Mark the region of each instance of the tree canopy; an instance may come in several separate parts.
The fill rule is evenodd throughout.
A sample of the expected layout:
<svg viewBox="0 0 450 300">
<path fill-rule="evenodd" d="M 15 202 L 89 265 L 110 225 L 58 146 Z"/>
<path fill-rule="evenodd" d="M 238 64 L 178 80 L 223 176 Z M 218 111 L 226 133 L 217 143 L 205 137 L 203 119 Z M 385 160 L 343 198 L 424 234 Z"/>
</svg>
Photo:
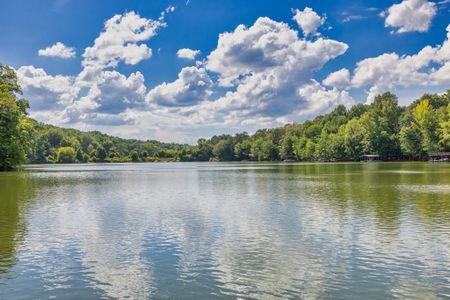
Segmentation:
<svg viewBox="0 0 450 300">
<path fill-rule="evenodd" d="M 357 161 L 365 154 L 378 154 L 385 160 L 413 159 L 414 160 L 425 159 L 430 152 L 441 151 L 450 151 L 450 90 L 443 94 L 426 94 L 406 107 L 399 106 L 396 96 L 390 92 L 377 96 L 372 104 L 358 104 L 348 109 L 341 105 L 329 113 L 304 122 L 300 124 L 289 124 L 284 127 L 258 130 L 252 135 L 245 133 L 214 136 L 209 139 L 199 139 L 196 145 L 165 143 L 152 140 L 144 141 L 114 137 L 95 131 L 89 132 L 60 128 L 35 121 L 27 117 L 28 102 L 19 98 L 21 91 L 14 70 L 4 65 L 0 65 L 0 169 L 11 169 L 24 162 L 39 163 L 137 162 L 172 161 L 240 161 L 245 160 L 262 161 L 289 160 L 296 159 L 302 161 Z"/>
<path fill-rule="evenodd" d="M 26 154 L 29 149 L 32 131 L 31 123 L 26 115 L 29 103 L 25 100 L 17 97 L 23 93 L 18 83 L 17 77 L 13 69 L 7 66 L 0 64 L 0 170 L 7 170 L 12 169 L 25 162 Z"/>
</svg>

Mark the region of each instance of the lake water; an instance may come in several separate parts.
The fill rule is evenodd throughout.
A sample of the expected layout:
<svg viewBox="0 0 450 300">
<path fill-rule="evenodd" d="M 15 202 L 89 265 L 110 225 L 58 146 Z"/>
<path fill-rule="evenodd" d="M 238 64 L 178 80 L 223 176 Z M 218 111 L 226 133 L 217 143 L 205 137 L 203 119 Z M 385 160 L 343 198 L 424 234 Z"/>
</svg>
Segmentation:
<svg viewBox="0 0 450 300">
<path fill-rule="evenodd" d="M 414 163 L 284 164 L 231 163 L 156 163 L 152 164 L 128 164 L 28 166 L 22 172 L 0 173 L 0 299 L 111 299 L 213 299 L 217 298 L 266 299 L 379 299 L 402 298 L 433 299 L 450 298 L 450 164 Z"/>
</svg>

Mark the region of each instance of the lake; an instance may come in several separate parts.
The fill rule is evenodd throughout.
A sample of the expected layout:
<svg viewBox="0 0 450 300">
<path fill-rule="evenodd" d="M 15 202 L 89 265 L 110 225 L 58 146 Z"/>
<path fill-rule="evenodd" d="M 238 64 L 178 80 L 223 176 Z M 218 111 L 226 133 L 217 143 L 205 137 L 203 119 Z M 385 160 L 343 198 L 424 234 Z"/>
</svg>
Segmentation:
<svg viewBox="0 0 450 300">
<path fill-rule="evenodd" d="M 272 164 L 268 163 L 145 163 L 139 164 L 27 165 L 22 172 L 0 173 L 0 299 L 111 299 L 333 299 L 384 299 L 397 298 L 438 299 L 450 297 L 450 164 L 415 163 Z"/>
</svg>

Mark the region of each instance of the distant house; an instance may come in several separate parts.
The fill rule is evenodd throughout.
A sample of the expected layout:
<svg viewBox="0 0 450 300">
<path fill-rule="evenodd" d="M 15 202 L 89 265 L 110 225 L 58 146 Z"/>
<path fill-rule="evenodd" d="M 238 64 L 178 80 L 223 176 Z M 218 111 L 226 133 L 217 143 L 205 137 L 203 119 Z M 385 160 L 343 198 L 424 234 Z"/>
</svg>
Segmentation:
<svg viewBox="0 0 450 300">
<path fill-rule="evenodd" d="M 361 161 L 366 162 L 372 162 L 381 161 L 381 157 L 379 155 L 375 154 L 366 154 L 361 157 Z"/>
<path fill-rule="evenodd" d="M 437 152 L 435 153 L 430 153 L 429 156 L 429 161 L 432 162 L 450 162 L 450 152 Z"/>
</svg>

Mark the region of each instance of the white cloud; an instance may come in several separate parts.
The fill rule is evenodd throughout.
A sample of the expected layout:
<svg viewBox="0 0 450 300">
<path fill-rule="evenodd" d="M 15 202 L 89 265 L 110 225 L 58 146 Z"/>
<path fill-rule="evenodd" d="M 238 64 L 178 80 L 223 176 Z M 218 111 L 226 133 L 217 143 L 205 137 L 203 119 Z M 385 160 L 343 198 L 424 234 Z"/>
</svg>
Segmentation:
<svg viewBox="0 0 450 300">
<path fill-rule="evenodd" d="M 315 11 L 308 7 L 304 7 L 306 8 L 302 11 L 297 9 L 295 10 L 295 14 L 293 18 L 297 23 L 300 29 L 302 29 L 304 36 L 313 35 L 317 34 L 317 29 L 322 25 L 323 25 L 326 19 L 325 17 L 320 17 Z"/>
<path fill-rule="evenodd" d="M 248 27 L 240 25 L 232 32 L 220 34 L 217 48 L 212 51 L 203 64 L 196 67 L 184 68 L 174 82 L 161 84 L 150 91 L 147 97 L 151 111 L 132 111 L 139 124 L 144 124 L 151 127 L 156 123 L 177 130 L 184 127 L 193 130 L 197 128 L 217 128 L 222 131 L 226 128 L 242 128 L 279 125 L 298 120 L 307 115 L 330 110 L 338 104 L 350 105 L 353 101 L 347 92 L 334 89 L 328 90 L 312 79 L 314 72 L 320 70 L 325 63 L 346 51 L 348 45 L 336 41 L 319 38 L 315 41 L 307 41 L 298 37 L 298 32 L 290 28 L 287 24 L 274 21 L 268 18 L 259 18 L 254 25 Z M 219 83 L 231 89 L 225 95 L 216 99 L 212 99 L 211 92 L 212 82 L 204 84 L 209 77 L 207 72 L 215 73 Z M 202 84 L 198 86 L 199 79 Z"/>
<path fill-rule="evenodd" d="M 328 61 L 344 53 L 349 48 L 346 44 L 332 40 L 323 39 L 321 38 L 314 42 L 299 39 L 297 31 L 290 29 L 286 23 L 277 22 L 267 18 L 260 18 L 249 28 L 241 24 L 232 33 L 224 33 L 219 36 L 218 46 L 207 58 L 206 66 L 208 70 L 215 72 L 220 75 L 219 82 L 222 86 L 232 86 L 244 76 L 264 72 L 282 67 L 286 68 L 289 72 L 282 74 L 275 74 L 282 78 L 297 72 L 302 77 L 310 78 L 314 70 L 318 70 Z"/>
<path fill-rule="evenodd" d="M 125 117 L 127 110 L 133 108 L 144 108 L 145 102 L 146 88 L 144 82 L 144 76 L 139 72 L 132 73 L 128 77 L 116 71 L 105 71 L 101 70 L 91 74 L 82 73 L 76 78 L 75 85 L 79 88 L 79 93 L 72 99 L 71 104 L 66 107 L 61 113 L 60 120 L 63 123 L 74 123 L 81 122 L 87 124 L 98 124 L 121 125 L 131 121 L 129 118 Z"/>
<path fill-rule="evenodd" d="M 146 90 L 143 75 L 139 72 L 133 73 L 128 77 L 116 71 L 99 71 L 89 76 L 83 73 L 76 77 L 59 75 L 55 76 L 49 75 L 42 69 L 31 66 L 23 66 L 17 70 L 19 81 L 26 96 L 29 100 L 32 108 L 32 115 L 43 116 L 43 120 L 48 117 L 56 124 L 83 122 L 88 123 L 99 123 L 103 119 L 111 123 L 113 118 L 117 124 L 126 122 L 117 115 L 130 108 L 143 107 L 145 99 Z"/>
<path fill-rule="evenodd" d="M 144 76 L 138 71 L 127 76 L 116 71 L 104 70 L 108 67 L 116 67 L 119 61 L 123 61 L 128 64 L 135 64 L 151 54 L 151 50 L 144 44 L 139 45 L 138 41 L 145 41 L 154 36 L 157 28 L 165 25 L 160 22 L 142 18 L 133 12 L 122 15 L 116 15 L 105 22 L 105 31 L 100 34 L 93 46 L 85 49 L 82 71 L 76 76 L 53 76 L 46 74 L 45 70 L 29 66 L 18 69 L 18 75 L 26 96 L 30 99 L 33 114 L 42 118 L 50 117 L 51 123 L 59 125 L 64 123 L 103 124 L 118 125 L 133 121 L 126 116 L 126 111 L 130 109 L 142 108 L 145 104 L 146 88 L 144 82 Z"/>
<path fill-rule="evenodd" d="M 322 83 L 327 86 L 335 87 L 340 89 L 347 88 L 350 84 L 350 73 L 348 69 L 344 68 L 340 70 L 332 73 L 328 75 L 326 79 L 324 79 Z"/>
<path fill-rule="evenodd" d="M 193 60 L 202 52 L 199 50 L 194 50 L 187 48 L 182 48 L 177 51 L 177 56 L 180 58 L 191 60 Z"/>
<path fill-rule="evenodd" d="M 266 121 L 268 117 L 274 121 L 286 115 L 291 115 L 294 120 L 303 115 L 303 111 L 318 112 L 327 106 L 314 103 L 298 90 L 303 87 L 315 83 L 312 79 L 314 72 L 321 69 L 324 64 L 345 52 L 348 47 L 345 43 L 320 38 L 315 41 L 307 41 L 298 37 L 298 32 L 290 28 L 287 24 L 274 21 L 268 18 L 259 18 L 250 28 L 240 24 L 233 32 L 220 34 L 217 48 L 210 53 L 205 64 L 207 69 L 218 74 L 219 84 L 226 87 L 235 88 L 216 101 L 205 103 L 199 108 L 193 108 L 191 117 L 201 122 L 207 122 L 214 118 L 218 122 L 224 122 L 228 124 L 250 124 L 257 120 Z M 318 98 L 314 98 L 315 102 L 324 103 Z M 323 99 L 327 104 L 329 99 Z"/>
<path fill-rule="evenodd" d="M 329 90 L 326 89 L 317 82 L 312 80 L 312 83 L 304 86 L 298 90 L 299 95 L 304 98 L 309 100 L 310 104 L 306 110 L 299 112 L 303 115 L 313 114 L 318 112 L 322 112 L 329 111 L 338 105 L 341 104 L 349 107 L 355 103 L 352 98 L 347 91 L 341 91 L 336 88 Z"/>
<path fill-rule="evenodd" d="M 371 102 L 376 94 L 385 91 L 393 91 L 399 86 L 403 87 L 416 86 L 433 86 L 450 84 L 450 78 L 448 70 L 450 69 L 450 24 L 447 28 L 447 38 L 442 44 L 435 47 L 427 46 L 422 49 L 416 54 L 405 56 L 400 56 L 395 53 L 386 53 L 376 57 L 365 59 L 357 63 L 351 82 L 354 87 L 358 88 L 365 87 L 369 87 L 367 102 Z"/>
<path fill-rule="evenodd" d="M 152 50 L 145 44 L 138 42 L 144 42 L 155 36 L 158 29 L 167 25 L 162 21 L 156 21 L 149 19 L 143 18 L 134 12 L 129 12 L 122 15 L 116 15 L 105 22 L 105 29 L 95 41 L 93 46 L 86 48 L 83 55 L 84 59 L 82 63 L 85 67 L 93 66 L 99 68 L 112 67 L 116 67 L 120 61 L 130 65 L 135 65 L 141 61 L 150 58 L 152 54 Z"/>
<path fill-rule="evenodd" d="M 147 101 L 150 103 L 156 103 L 162 106 L 190 106 L 206 100 L 212 93 L 211 88 L 213 84 L 209 76 L 204 68 L 192 67 L 187 67 L 182 69 L 178 75 L 178 79 L 171 83 L 164 83 L 156 87 L 150 91 L 147 97 Z"/>
<path fill-rule="evenodd" d="M 432 20 L 437 12 L 435 3 L 424 0 L 403 0 L 401 3 L 392 5 L 383 16 L 387 15 L 385 22 L 385 26 L 398 28 L 396 33 L 402 33 L 415 31 L 420 32 L 426 32 L 429 30 Z"/>
<path fill-rule="evenodd" d="M 44 95 L 51 96 L 57 108 L 40 108 L 32 103 L 34 116 L 58 124 L 66 123 L 81 129 L 101 129 L 123 136 L 127 134 L 149 138 L 150 132 L 180 137 L 181 133 L 189 130 L 201 135 L 206 125 L 211 130 L 257 128 L 261 126 L 271 126 L 299 120 L 308 114 L 326 112 L 337 104 L 353 102 L 346 91 L 325 88 L 313 79 L 314 73 L 322 68 L 324 64 L 345 52 L 349 46 L 341 42 L 322 38 L 311 41 L 300 38 L 297 31 L 292 29 L 285 23 L 274 21 L 268 18 L 259 18 L 250 28 L 240 24 L 233 32 L 224 33 L 219 36 L 217 48 L 210 53 L 205 61 L 181 70 L 176 80 L 156 86 L 147 93 L 143 75 L 137 71 L 128 76 L 107 68 L 115 68 L 120 61 L 133 64 L 146 57 L 149 52 L 139 52 L 140 47 L 149 50 L 146 45 L 139 45 L 137 41 L 144 41 L 154 35 L 157 28 L 164 25 L 138 17 L 134 12 L 113 17 L 105 23 L 105 29 L 96 40 L 93 46 L 85 49 L 83 69 L 76 77 L 61 77 L 48 75 L 42 70 L 31 75 L 24 72 L 20 75 L 23 81 L 30 80 L 25 89 L 26 94 L 34 87 Z M 214 83 L 211 78 L 216 78 L 218 84 L 229 89 L 225 94 L 212 99 Z M 50 81 L 54 79 L 65 80 L 64 84 L 53 86 Z M 129 52 L 129 47 L 139 49 Z M 122 135 L 118 128 L 123 128 Z M 191 134 L 188 139 L 195 139 Z"/>
<path fill-rule="evenodd" d="M 38 55 L 41 56 L 54 57 L 58 57 L 64 59 L 74 58 L 76 56 L 76 52 L 74 48 L 73 47 L 69 47 L 60 42 L 58 42 L 53 45 L 44 49 L 40 49 L 38 52 Z"/>
<path fill-rule="evenodd" d="M 70 104 L 72 98 L 78 93 L 79 89 L 74 85 L 75 77 L 58 75 L 55 76 L 49 75 L 41 68 L 36 68 L 32 66 L 22 66 L 17 71 L 19 82 L 25 94 L 29 100 L 33 110 L 48 110 L 52 111 L 57 110 L 63 110 L 66 106 Z"/>
</svg>

